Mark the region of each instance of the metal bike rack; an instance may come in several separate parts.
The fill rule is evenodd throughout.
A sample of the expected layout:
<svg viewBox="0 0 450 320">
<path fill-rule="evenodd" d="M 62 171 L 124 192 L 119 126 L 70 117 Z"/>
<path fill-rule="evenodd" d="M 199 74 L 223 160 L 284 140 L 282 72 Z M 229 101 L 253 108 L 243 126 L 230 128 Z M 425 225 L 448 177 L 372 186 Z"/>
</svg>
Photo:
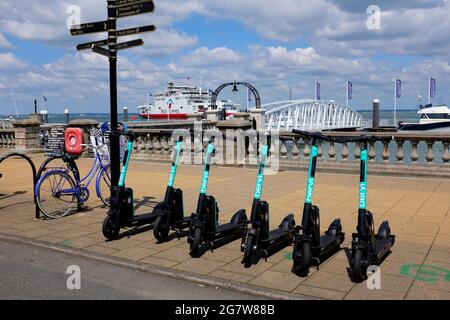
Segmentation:
<svg viewBox="0 0 450 320">
<path fill-rule="evenodd" d="M 13 157 L 19 157 L 25 159 L 30 165 L 32 170 L 33 176 L 33 198 L 35 206 L 35 218 L 38 219 L 40 218 L 40 212 L 39 208 L 37 204 L 37 198 L 35 192 L 35 188 L 38 178 L 35 165 L 34 164 L 32 160 L 26 155 L 22 153 L 16 152 L 12 152 L 14 153 L 9 153 L 1 157 L 0 158 L 0 164 L 7 159 Z M 2 174 L 0 174 L 0 179 L 2 176 Z"/>
</svg>

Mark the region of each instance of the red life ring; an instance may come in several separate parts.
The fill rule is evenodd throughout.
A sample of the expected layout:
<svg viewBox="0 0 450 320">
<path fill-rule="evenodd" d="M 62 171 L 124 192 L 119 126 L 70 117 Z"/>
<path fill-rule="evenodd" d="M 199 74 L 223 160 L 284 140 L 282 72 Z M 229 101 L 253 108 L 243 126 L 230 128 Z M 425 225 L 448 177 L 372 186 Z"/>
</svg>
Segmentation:
<svg viewBox="0 0 450 320">
<path fill-rule="evenodd" d="M 66 152 L 70 155 L 79 156 L 81 156 L 83 152 L 83 146 L 82 148 L 83 140 L 83 132 L 81 128 L 67 128 L 65 131 L 65 148 Z"/>
</svg>

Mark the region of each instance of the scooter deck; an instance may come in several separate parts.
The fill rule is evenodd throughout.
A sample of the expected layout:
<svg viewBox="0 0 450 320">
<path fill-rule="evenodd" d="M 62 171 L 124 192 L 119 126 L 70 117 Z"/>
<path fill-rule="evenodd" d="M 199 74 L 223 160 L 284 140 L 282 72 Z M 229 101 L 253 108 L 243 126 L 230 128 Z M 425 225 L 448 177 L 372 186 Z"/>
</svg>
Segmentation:
<svg viewBox="0 0 450 320">
<path fill-rule="evenodd" d="M 317 247 L 313 247 L 313 249 L 316 254 L 314 255 L 320 255 L 330 250 L 331 249 L 335 249 L 339 247 L 342 243 L 344 240 L 344 234 L 342 234 L 337 236 L 333 236 L 325 234 L 320 237 L 320 245 Z"/>
<path fill-rule="evenodd" d="M 277 229 L 270 231 L 268 239 L 265 239 L 261 241 L 262 245 L 265 246 L 281 241 L 285 237 L 287 242 L 289 238 L 292 242 L 293 241 L 294 235 L 295 230 L 288 230 Z"/>
<path fill-rule="evenodd" d="M 375 257 L 376 255 L 377 262 L 383 259 L 383 258 L 390 250 L 394 244 L 395 242 L 395 236 L 392 235 L 388 237 L 390 238 L 385 239 L 377 237 L 376 238 L 376 252 Z"/>
<path fill-rule="evenodd" d="M 158 216 L 152 213 L 147 213 L 149 214 L 144 214 L 136 215 L 133 219 L 125 220 L 124 225 L 129 226 L 140 226 L 148 224 L 153 224 L 156 220 Z"/>
<path fill-rule="evenodd" d="M 291 245 L 294 241 L 294 237 L 295 229 L 289 230 L 276 229 L 269 232 L 269 238 L 261 241 L 260 247 L 260 251 L 264 252 L 263 255 L 264 258 L 267 258 L 287 247 Z"/>
<path fill-rule="evenodd" d="M 213 232 L 209 232 L 210 235 L 216 235 L 221 234 L 223 235 L 230 234 L 234 233 L 239 234 L 241 233 L 244 226 L 244 224 L 240 224 L 226 223 L 228 224 L 223 224 L 218 226 L 217 230 Z"/>
</svg>

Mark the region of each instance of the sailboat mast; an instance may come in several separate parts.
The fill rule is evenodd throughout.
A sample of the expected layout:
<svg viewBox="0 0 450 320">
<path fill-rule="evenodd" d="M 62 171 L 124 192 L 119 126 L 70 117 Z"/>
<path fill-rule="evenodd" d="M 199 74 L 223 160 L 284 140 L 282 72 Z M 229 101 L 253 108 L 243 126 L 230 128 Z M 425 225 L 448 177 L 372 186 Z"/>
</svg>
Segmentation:
<svg viewBox="0 0 450 320">
<path fill-rule="evenodd" d="M 18 109 L 17 108 L 16 99 L 13 87 L 11 87 L 11 91 L 13 103 L 15 113 L 17 118 L 19 117 Z"/>
</svg>

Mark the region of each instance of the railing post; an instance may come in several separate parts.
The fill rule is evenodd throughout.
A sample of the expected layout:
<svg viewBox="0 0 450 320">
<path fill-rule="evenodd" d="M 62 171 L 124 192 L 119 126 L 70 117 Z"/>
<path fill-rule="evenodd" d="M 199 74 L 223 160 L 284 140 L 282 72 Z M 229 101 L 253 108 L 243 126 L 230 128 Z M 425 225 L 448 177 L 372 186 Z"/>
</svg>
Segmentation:
<svg viewBox="0 0 450 320">
<path fill-rule="evenodd" d="M 369 152 L 368 157 L 369 155 L 369 161 L 371 162 L 375 162 L 376 154 L 375 147 L 374 149 L 374 144 L 375 143 L 371 142 L 369 144 Z"/>
<path fill-rule="evenodd" d="M 318 143 L 318 159 L 324 159 L 322 158 L 323 156 L 323 152 L 322 143 L 320 140 Z"/>
<path fill-rule="evenodd" d="M 330 147 L 328 152 L 329 160 L 334 161 L 336 157 L 336 153 L 335 146 L 334 142 L 330 142 Z"/>
<path fill-rule="evenodd" d="M 404 158 L 404 154 L 403 147 L 404 141 L 399 141 L 397 142 L 397 146 L 398 146 L 396 155 L 397 163 L 403 163 Z"/>
<path fill-rule="evenodd" d="M 428 150 L 426 158 L 428 163 L 428 165 L 432 165 L 434 160 L 434 156 L 433 151 L 434 141 L 426 141 L 427 146 Z"/>
<path fill-rule="evenodd" d="M 419 141 L 415 140 L 411 140 L 412 149 L 411 154 L 411 164 L 414 165 L 418 163 L 419 158 L 418 149 L 418 145 Z"/>
<path fill-rule="evenodd" d="M 449 146 L 450 142 L 443 142 L 444 146 L 444 152 L 442 158 L 444 167 L 445 166 L 450 166 L 450 157 Z"/>
<path fill-rule="evenodd" d="M 286 145 L 286 140 L 281 140 L 280 143 L 281 143 L 280 150 L 280 155 L 281 159 L 286 160 L 288 157 L 288 153 Z"/>
<path fill-rule="evenodd" d="M 304 143 L 303 156 L 304 160 L 307 160 L 309 157 L 311 153 L 311 148 L 310 150 L 309 143 L 310 139 L 304 138 L 303 139 Z"/>
<path fill-rule="evenodd" d="M 355 152 L 354 150 L 355 161 L 359 161 L 361 156 L 361 148 L 359 143 L 356 143 Z"/>
<path fill-rule="evenodd" d="M 292 155 L 292 158 L 296 160 L 298 160 L 299 154 L 298 144 L 298 140 L 299 139 L 295 138 L 293 140 L 293 147 L 291 151 Z"/>
<path fill-rule="evenodd" d="M 342 159 L 345 163 L 346 162 L 349 160 L 349 156 L 348 143 L 346 142 L 343 143 L 343 148 L 341 153 Z"/>
<path fill-rule="evenodd" d="M 389 142 L 387 141 L 383 141 L 383 155 L 382 153 L 383 163 L 387 164 L 388 162 L 389 164 Z"/>
</svg>

